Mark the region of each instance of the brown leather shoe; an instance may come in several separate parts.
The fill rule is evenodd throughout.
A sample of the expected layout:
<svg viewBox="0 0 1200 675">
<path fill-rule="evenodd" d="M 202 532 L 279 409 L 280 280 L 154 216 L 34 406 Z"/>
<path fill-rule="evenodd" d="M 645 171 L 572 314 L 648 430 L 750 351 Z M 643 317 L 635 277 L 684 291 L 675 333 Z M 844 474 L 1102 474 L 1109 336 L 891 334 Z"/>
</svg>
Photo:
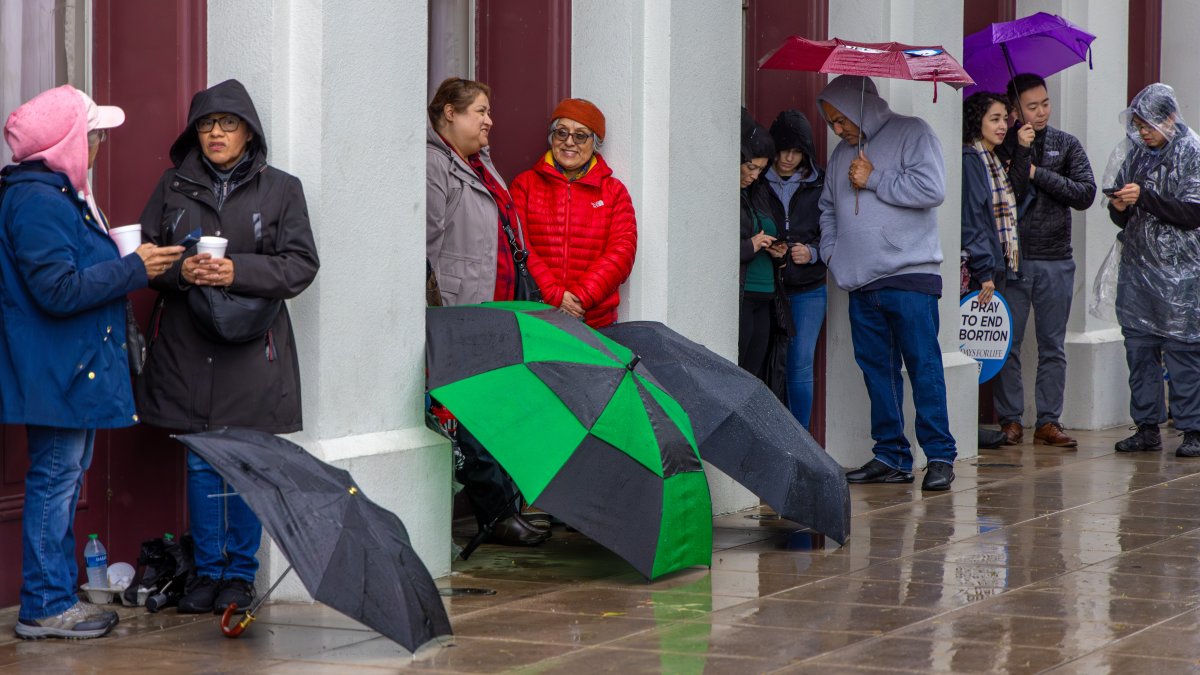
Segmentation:
<svg viewBox="0 0 1200 675">
<path fill-rule="evenodd" d="M 1004 445 L 1017 445 L 1023 443 L 1023 428 L 1020 422 L 1009 422 L 1001 425 L 1001 431 L 1005 437 Z"/>
<path fill-rule="evenodd" d="M 507 518 L 496 522 L 491 533 L 485 540 L 490 543 L 511 546 L 536 546 L 549 539 L 551 535 L 549 531 L 534 527 L 523 519 L 520 515 L 515 514 Z"/>
<path fill-rule="evenodd" d="M 1077 441 L 1064 433 L 1062 425 L 1057 422 L 1047 422 L 1038 427 L 1034 435 L 1034 442 L 1059 447 L 1077 447 Z"/>
</svg>

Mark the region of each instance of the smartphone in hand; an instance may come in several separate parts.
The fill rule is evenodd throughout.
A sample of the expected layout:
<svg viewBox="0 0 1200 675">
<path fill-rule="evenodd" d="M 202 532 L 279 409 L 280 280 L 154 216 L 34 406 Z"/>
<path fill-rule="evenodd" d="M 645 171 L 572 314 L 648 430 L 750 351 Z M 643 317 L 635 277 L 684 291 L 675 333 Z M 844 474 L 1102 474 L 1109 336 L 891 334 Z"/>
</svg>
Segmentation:
<svg viewBox="0 0 1200 675">
<path fill-rule="evenodd" d="M 188 249 L 194 246 L 199 242 L 202 235 L 202 231 L 199 227 L 190 232 L 186 235 L 178 242 L 175 245 L 181 246 Z"/>
<path fill-rule="evenodd" d="M 1123 188 L 1120 186 L 1115 187 L 1110 187 L 1102 188 L 1102 193 L 1106 196 L 1110 198 L 1114 197 L 1116 192 Z"/>
</svg>

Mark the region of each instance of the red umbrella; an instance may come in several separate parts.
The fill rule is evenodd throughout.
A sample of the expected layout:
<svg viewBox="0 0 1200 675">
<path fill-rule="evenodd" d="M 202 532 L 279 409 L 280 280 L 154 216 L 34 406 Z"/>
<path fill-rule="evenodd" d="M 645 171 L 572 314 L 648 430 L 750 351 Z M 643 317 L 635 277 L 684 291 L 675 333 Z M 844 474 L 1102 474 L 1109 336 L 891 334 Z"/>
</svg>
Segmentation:
<svg viewBox="0 0 1200 675">
<path fill-rule="evenodd" d="M 916 46 L 896 42 L 880 43 L 864 43 L 838 39 L 816 41 L 798 36 L 791 36 L 780 46 L 760 59 L 759 68 L 809 71 L 831 74 L 927 81 L 934 82 L 934 103 L 937 100 L 936 82 L 944 82 L 958 89 L 975 83 L 957 61 L 940 46 Z M 865 148 L 867 141 L 866 134 L 863 130 L 861 144 Z M 860 104 L 859 121 L 863 117 Z"/>
<path fill-rule="evenodd" d="M 944 82 L 958 89 L 975 83 L 955 59 L 940 46 L 916 46 L 896 42 L 880 43 L 864 43 L 838 39 L 816 41 L 792 35 L 779 47 L 760 59 L 758 68 L 811 71 L 832 74 L 843 74 L 934 82 L 934 99 L 936 103 L 936 82 Z"/>
</svg>

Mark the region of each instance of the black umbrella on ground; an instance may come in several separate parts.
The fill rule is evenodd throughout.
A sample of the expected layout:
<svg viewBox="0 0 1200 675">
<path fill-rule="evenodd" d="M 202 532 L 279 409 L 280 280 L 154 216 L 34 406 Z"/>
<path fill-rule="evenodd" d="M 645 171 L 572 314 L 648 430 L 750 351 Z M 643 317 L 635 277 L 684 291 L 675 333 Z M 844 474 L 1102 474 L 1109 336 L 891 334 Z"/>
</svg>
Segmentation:
<svg viewBox="0 0 1200 675">
<path fill-rule="evenodd" d="M 600 332 L 638 354 L 666 391 L 685 409 L 691 421 L 700 456 L 759 496 L 783 517 L 844 543 L 850 531 L 849 489 L 840 466 L 829 456 L 760 380 L 726 359 L 657 322 L 616 323 Z"/>
<path fill-rule="evenodd" d="M 430 574 L 412 548 L 408 533 L 397 516 L 366 498 L 346 471 L 323 463 L 297 445 L 267 433 L 242 429 L 225 429 L 176 437 L 212 465 L 233 487 L 255 513 L 314 598 L 375 630 L 413 652 L 434 637 L 452 634 L 444 606 Z M 225 633 L 234 638 L 254 617 L 250 613 L 239 628 Z"/>
</svg>

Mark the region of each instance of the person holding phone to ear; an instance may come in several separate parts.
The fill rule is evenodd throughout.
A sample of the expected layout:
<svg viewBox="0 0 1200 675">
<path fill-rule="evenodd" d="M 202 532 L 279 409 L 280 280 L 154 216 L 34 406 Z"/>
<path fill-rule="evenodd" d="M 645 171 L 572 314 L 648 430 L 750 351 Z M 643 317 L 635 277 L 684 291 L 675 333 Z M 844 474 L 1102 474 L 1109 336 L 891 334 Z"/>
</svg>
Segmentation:
<svg viewBox="0 0 1200 675">
<path fill-rule="evenodd" d="M 1020 444 L 1024 439 L 1025 394 L 1022 379 L 1021 346 L 1030 312 L 1034 314 L 1038 356 L 1035 393 L 1036 415 L 1033 442 L 1058 447 L 1076 447 L 1077 441 L 1065 433 L 1059 420 L 1063 409 L 1066 379 L 1066 330 L 1074 288 L 1075 265 L 1071 243 L 1072 210 L 1084 211 L 1093 203 L 1097 189 L 1090 162 L 1078 138 L 1049 124 L 1053 106 L 1044 80 L 1036 75 L 1018 74 L 1009 82 L 1007 93 L 1011 104 L 1018 110 L 1018 122 L 995 152 L 1008 166 L 1008 176 L 1018 196 L 1018 227 L 1022 250 L 1022 273 L 1020 279 L 1011 279 L 1004 294 L 1012 315 L 1012 348 L 993 389 L 995 409 L 1008 445 Z"/>
</svg>

